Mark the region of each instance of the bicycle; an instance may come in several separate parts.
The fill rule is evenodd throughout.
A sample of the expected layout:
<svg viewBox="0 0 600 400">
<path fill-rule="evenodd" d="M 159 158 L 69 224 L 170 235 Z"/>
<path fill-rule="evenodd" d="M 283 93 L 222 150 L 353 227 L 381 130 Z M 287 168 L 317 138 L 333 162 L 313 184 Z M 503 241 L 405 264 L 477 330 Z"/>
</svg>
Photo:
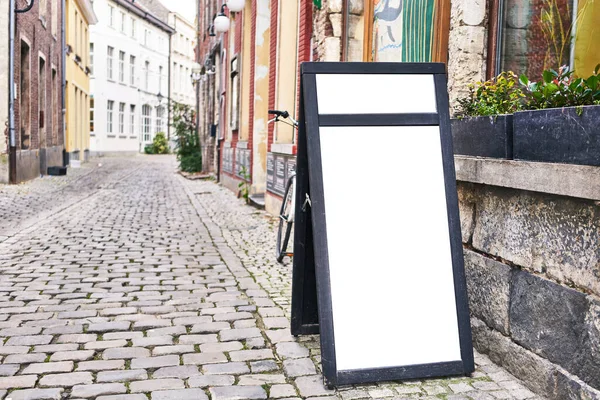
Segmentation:
<svg viewBox="0 0 600 400">
<path fill-rule="evenodd" d="M 292 257 L 294 252 L 288 252 L 287 249 L 294 221 L 295 213 L 296 189 L 296 175 L 294 171 L 289 178 L 286 184 L 283 200 L 279 216 L 279 223 L 276 247 L 276 259 L 280 264 L 286 256 Z M 269 114 L 275 115 L 275 118 L 268 121 L 268 123 L 277 122 L 283 122 L 297 129 L 298 125 L 297 121 L 293 119 L 287 111 L 269 110 Z M 285 121 L 286 118 L 290 122 Z M 281 117 L 285 120 L 280 120 Z"/>
</svg>

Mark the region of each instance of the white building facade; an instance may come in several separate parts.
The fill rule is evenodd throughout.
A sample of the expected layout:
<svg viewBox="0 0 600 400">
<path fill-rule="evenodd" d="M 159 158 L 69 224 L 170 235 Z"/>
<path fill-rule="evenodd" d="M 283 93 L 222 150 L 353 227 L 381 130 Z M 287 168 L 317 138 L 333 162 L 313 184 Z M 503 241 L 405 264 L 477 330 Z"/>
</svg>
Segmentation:
<svg viewBox="0 0 600 400">
<path fill-rule="evenodd" d="M 178 103 L 186 104 L 195 108 L 196 102 L 196 98 L 195 89 L 191 79 L 192 71 L 195 63 L 196 29 L 194 25 L 178 13 L 171 12 L 169 15 L 169 25 L 175 29 L 175 33 L 171 37 L 171 100 Z"/>
<path fill-rule="evenodd" d="M 168 118 L 167 108 L 169 85 L 169 64 L 170 54 L 169 47 L 170 35 L 175 32 L 169 25 L 152 15 L 138 3 L 127 0 L 96 0 L 92 3 L 99 22 L 90 29 L 90 55 L 93 68 L 91 82 L 92 104 L 90 112 L 91 125 L 90 146 L 92 154 L 98 155 L 114 153 L 132 153 L 143 152 L 146 145 L 150 144 L 157 132 L 167 132 Z"/>
</svg>

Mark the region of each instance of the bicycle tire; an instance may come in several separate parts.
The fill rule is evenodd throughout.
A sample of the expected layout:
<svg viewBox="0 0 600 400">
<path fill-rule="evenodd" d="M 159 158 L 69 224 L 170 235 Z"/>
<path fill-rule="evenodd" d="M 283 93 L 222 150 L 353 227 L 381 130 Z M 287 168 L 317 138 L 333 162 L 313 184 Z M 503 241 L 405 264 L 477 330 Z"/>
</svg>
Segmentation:
<svg viewBox="0 0 600 400">
<path fill-rule="evenodd" d="M 292 196 L 294 191 L 292 190 L 295 183 L 295 174 L 288 179 L 279 217 L 279 225 L 277 237 L 276 258 L 277 262 L 281 263 L 286 255 L 290 255 L 287 250 L 293 223 L 288 221 L 288 220 L 293 202 Z"/>
</svg>

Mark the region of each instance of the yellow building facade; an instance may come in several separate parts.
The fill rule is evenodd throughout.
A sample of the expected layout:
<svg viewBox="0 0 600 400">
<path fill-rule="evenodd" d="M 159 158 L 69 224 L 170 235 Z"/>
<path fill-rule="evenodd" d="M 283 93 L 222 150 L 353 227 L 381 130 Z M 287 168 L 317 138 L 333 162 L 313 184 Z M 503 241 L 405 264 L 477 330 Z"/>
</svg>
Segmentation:
<svg viewBox="0 0 600 400">
<path fill-rule="evenodd" d="M 65 128 L 66 136 L 66 150 L 69 155 L 70 164 L 74 165 L 89 158 L 90 136 L 90 106 L 93 101 L 90 96 L 90 76 L 93 72 L 93 61 L 90 56 L 89 26 L 96 23 L 97 19 L 90 0 L 66 0 L 66 42 L 67 46 L 66 67 L 66 90 L 65 97 L 66 113 L 65 118 L 66 124 Z"/>
</svg>

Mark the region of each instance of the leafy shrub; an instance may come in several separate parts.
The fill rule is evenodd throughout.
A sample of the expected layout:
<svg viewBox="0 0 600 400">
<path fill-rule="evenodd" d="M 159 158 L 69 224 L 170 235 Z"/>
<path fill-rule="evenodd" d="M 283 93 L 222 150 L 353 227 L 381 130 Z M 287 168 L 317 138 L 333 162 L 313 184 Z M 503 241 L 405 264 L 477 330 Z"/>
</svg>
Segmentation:
<svg viewBox="0 0 600 400">
<path fill-rule="evenodd" d="M 168 154 L 169 152 L 169 148 L 168 141 L 164 133 L 162 132 L 158 132 L 154 137 L 152 146 L 153 148 L 154 154 Z"/>
<path fill-rule="evenodd" d="M 564 66 L 557 71 L 551 69 L 543 72 L 541 81 L 537 82 L 530 81 L 525 75 L 521 75 L 519 79 L 521 84 L 526 88 L 526 98 L 525 107 L 528 109 L 535 109 L 556 108 L 572 106 L 579 106 L 600 104 L 600 64 L 596 66 L 593 74 L 586 79 L 574 77 L 573 71 L 569 71 L 568 67 Z"/>
<path fill-rule="evenodd" d="M 459 118 L 481 116 L 491 116 L 503 114 L 510 114 L 522 109 L 524 94 L 522 89 L 518 84 L 517 77 L 512 71 L 502 73 L 492 80 L 469 85 L 469 93 L 466 97 L 458 99 L 458 106 L 456 110 L 456 116 Z"/>
<path fill-rule="evenodd" d="M 154 146 L 151 144 L 144 146 L 144 153 L 147 154 L 155 154 L 154 151 Z"/>
<path fill-rule="evenodd" d="M 186 172 L 202 172 L 202 155 L 200 139 L 197 133 L 195 119 L 196 115 L 194 110 L 190 106 L 183 104 L 175 103 L 172 105 L 173 125 L 175 129 L 175 135 L 177 139 L 176 149 L 177 159 L 179 162 L 179 170 Z"/>
</svg>

